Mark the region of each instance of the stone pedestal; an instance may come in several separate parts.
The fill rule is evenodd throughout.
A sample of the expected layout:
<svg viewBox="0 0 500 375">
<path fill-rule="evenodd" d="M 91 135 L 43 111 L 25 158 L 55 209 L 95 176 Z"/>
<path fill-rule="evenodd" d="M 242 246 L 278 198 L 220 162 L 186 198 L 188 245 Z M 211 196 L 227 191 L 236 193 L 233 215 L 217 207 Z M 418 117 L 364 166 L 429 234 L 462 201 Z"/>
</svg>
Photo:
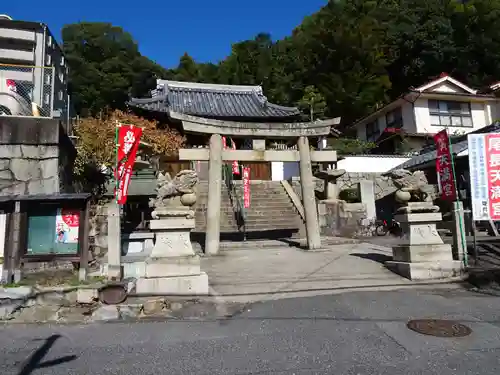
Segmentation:
<svg viewBox="0 0 500 375">
<path fill-rule="evenodd" d="M 155 243 L 150 256 L 144 261 L 143 277 L 139 277 L 136 284 L 136 292 L 140 294 L 161 295 L 208 295 L 208 275 L 200 270 L 200 258 L 193 250 L 190 238 L 190 231 L 195 228 L 194 212 L 182 208 L 178 209 L 170 209 L 165 212 L 155 212 L 158 219 L 150 221 L 150 228 L 155 234 Z"/>
<path fill-rule="evenodd" d="M 396 216 L 394 219 L 400 222 L 403 230 L 403 235 L 401 244 L 393 247 L 393 260 L 385 263 L 387 267 L 402 276 L 412 280 L 424 280 L 443 279 L 462 276 L 463 272 L 462 262 L 453 260 L 451 245 L 444 244 L 436 229 L 436 223 L 442 220 L 442 215 L 438 212 L 412 212 L 410 205 L 406 213 Z M 418 209 L 420 210 L 423 203 L 418 203 Z"/>
</svg>

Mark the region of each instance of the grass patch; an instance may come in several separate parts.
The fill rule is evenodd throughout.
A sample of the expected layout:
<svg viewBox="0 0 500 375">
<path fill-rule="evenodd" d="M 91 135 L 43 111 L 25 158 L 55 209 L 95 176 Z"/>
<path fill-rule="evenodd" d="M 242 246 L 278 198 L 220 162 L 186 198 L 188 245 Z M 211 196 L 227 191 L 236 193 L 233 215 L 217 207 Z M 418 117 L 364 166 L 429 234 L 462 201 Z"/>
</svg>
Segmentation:
<svg viewBox="0 0 500 375">
<path fill-rule="evenodd" d="M 18 283 L 3 284 L 2 287 L 11 288 L 22 286 L 54 287 L 60 287 L 67 286 L 76 287 L 82 285 L 89 285 L 101 283 L 105 280 L 105 277 L 100 276 L 96 277 L 91 277 L 84 281 L 80 281 L 79 278 L 78 273 L 72 270 L 51 270 L 47 271 L 31 272 L 23 275 L 23 279 Z"/>
</svg>

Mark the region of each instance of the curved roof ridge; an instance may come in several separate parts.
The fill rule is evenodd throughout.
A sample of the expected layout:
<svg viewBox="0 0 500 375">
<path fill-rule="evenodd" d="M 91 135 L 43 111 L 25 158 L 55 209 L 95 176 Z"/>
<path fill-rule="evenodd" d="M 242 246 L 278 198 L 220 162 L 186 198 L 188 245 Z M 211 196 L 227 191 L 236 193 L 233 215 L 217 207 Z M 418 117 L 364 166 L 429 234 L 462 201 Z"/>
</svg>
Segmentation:
<svg viewBox="0 0 500 375">
<path fill-rule="evenodd" d="M 157 82 L 158 85 L 164 85 L 167 90 L 170 87 L 189 89 L 209 90 L 216 91 L 228 91 L 232 92 L 237 91 L 254 92 L 258 92 L 262 93 L 262 87 L 257 85 L 231 85 L 223 84 L 203 83 L 183 81 L 164 80 L 158 79 Z"/>
</svg>

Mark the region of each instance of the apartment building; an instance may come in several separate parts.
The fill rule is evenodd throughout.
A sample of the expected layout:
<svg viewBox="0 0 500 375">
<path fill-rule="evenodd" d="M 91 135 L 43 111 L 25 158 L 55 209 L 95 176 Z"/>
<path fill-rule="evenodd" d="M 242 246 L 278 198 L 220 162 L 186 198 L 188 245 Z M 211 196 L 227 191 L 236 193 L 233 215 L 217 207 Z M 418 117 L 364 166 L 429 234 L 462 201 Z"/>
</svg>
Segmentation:
<svg viewBox="0 0 500 375">
<path fill-rule="evenodd" d="M 70 99 L 67 88 L 68 74 L 68 69 L 63 52 L 52 33 L 45 23 L 16 20 L 6 15 L 0 15 L 0 78 L 14 80 L 22 92 L 41 108 L 42 116 L 60 118 L 63 123 L 67 123 L 69 117 Z"/>
</svg>

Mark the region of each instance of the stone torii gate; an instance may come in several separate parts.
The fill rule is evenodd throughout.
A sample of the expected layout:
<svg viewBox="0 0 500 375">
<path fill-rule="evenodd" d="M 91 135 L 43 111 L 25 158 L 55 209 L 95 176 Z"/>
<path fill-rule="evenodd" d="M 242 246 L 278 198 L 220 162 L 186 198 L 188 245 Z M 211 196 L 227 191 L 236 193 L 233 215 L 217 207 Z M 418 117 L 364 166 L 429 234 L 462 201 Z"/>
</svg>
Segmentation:
<svg viewBox="0 0 500 375">
<path fill-rule="evenodd" d="M 323 137 L 330 134 L 332 126 L 339 123 L 340 118 L 312 122 L 290 123 L 255 123 L 226 121 L 203 118 L 176 113 L 170 113 L 171 118 L 181 121 L 185 132 L 194 133 L 211 134 L 209 149 L 179 149 L 179 160 L 186 161 L 209 161 L 209 179 L 205 252 L 213 256 L 219 252 L 220 232 L 220 217 L 222 174 L 222 164 L 226 161 L 259 162 L 299 162 L 302 197 L 305 214 L 305 221 L 308 250 L 317 249 L 321 247 L 320 233 L 311 162 L 326 163 L 333 163 L 337 161 L 337 151 L 311 151 L 308 137 Z M 223 149 L 222 136 L 249 139 L 253 139 L 253 150 L 235 150 Z M 266 138 L 277 139 L 297 139 L 298 150 L 265 150 L 265 144 Z"/>
</svg>

